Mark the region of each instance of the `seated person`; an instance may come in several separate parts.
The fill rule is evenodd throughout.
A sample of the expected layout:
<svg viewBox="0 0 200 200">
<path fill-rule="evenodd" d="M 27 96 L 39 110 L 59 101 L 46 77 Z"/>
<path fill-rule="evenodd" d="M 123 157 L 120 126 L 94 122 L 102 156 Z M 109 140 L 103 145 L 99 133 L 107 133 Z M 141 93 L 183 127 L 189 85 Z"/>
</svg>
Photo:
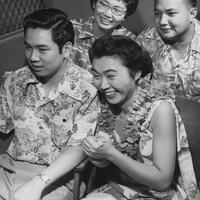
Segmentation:
<svg viewBox="0 0 200 200">
<path fill-rule="evenodd" d="M 148 53 L 141 48 L 136 42 L 129 38 L 124 36 L 105 36 L 96 40 L 89 51 L 90 58 L 92 65 L 93 82 L 99 93 L 102 111 L 98 119 L 97 132 L 96 136 L 88 136 L 84 141 L 83 146 L 86 153 L 95 165 L 106 168 L 107 184 L 99 188 L 87 196 L 84 200 L 99 200 L 146 199 L 169 199 L 171 200 L 196 199 L 200 198 L 190 152 L 186 132 L 182 120 L 174 103 L 175 96 L 172 89 L 164 82 L 159 85 L 153 80 L 151 80 L 151 75 L 153 67 L 151 59 Z"/>
<path fill-rule="evenodd" d="M 38 10 L 26 16 L 23 23 L 24 27 L 24 32 L 25 54 L 29 65 L 12 72 L 7 72 L 7 76 L 0 90 L 0 131 L 6 134 L 14 129 L 14 137 L 6 153 L 0 156 L 0 199 L 7 200 L 37 200 L 41 199 L 50 200 L 56 200 L 72 199 L 72 184 L 73 174 L 70 175 L 70 171 L 78 165 L 85 157 L 84 152 L 80 146 L 81 141 L 89 134 L 93 134 L 96 124 L 96 117 L 99 109 L 96 104 L 96 89 L 91 83 L 92 77 L 89 72 L 73 64 L 69 58 L 74 40 L 74 33 L 73 26 L 66 14 L 59 10 L 51 8 L 51 9 Z"/>
<path fill-rule="evenodd" d="M 197 14 L 197 10 L 196 6 L 197 2 L 196 0 L 154 0 L 154 15 L 155 27 L 149 28 L 141 33 L 139 35 L 137 39 L 140 45 L 144 47 L 150 54 L 153 60 L 154 64 L 154 78 L 158 79 L 162 79 L 170 83 L 176 94 L 196 101 L 200 102 L 200 22 L 195 18 Z"/>
<path fill-rule="evenodd" d="M 90 0 L 91 7 L 94 13 L 94 15 L 85 20 L 80 19 L 79 21 L 75 20 L 76 19 L 72 20 L 73 25 L 75 30 L 75 44 L 73 48 L 74 51 L 72 52 L 71 56 L 75 64 L 86 69 L 89 69 L 91 65 L 90 64 L 88 54 L 88 50 L 91 45 L 94 41 L 96 39 L 104 35 L 110 34 L 113 35 L 125 35 L 135 39 L 136 35 L 131 31 L 121 25 L 122 22 L 126 20 L 128 16 L 132 15 L 135 11 L 138 4 L 138 0 Z"/>
</svg>

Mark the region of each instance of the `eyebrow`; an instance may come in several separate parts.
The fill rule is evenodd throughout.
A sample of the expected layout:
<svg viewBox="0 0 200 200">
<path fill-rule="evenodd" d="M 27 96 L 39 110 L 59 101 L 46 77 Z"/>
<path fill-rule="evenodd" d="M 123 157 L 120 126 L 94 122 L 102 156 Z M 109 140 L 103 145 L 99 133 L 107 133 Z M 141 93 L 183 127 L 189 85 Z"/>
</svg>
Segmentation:
<svg viewBox="0 0 200 200">
<path fill-rule="evenodd" d="M 49 48 L 47 45 L 43 44 L 38 44 L 40 45 L 36 45 L 36 47 L 42 48 L 46 47 L 44 48 Z M 25 41 L 24 40 L 24 44 L 28 46 L 32 46 L 29 44 Z"/>
<path fill-rule="evenodd" d="M 179 11 L 175 8 L 169 8 L 164 11 L 170 12 L 168 11 Z M 160 11 L 160 10 L 155 8 L 154 11 Z"/>
<path fill-rule="evenodd" d="M 123 9 L 125 8 L 120 7 L 122 6 L 114 5 L 113 8 Z M 110 5 L 110 3 L 108 1 L 104 0 L 103 0 L 100 2 L 106 3 Z"/>
<path fill-rule="evenodd" d="M 113 69 L 109 69 L 103 72 L 104 73 L 115 72 L 117 71 Z M 91 68 L 91 71 L 93 71 L 99 74 L 98 71 L 93 68 Z"/>
</svg>

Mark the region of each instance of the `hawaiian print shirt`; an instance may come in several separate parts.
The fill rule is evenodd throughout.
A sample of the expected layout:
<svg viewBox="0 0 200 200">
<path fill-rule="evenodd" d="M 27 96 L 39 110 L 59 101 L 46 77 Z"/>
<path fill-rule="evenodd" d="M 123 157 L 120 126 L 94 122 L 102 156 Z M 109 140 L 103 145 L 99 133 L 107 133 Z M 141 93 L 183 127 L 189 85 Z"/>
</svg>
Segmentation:
<svg viewBox="0 0 200 200">
<path fill-rule="evenodd" d="M 86 69 L 90 69 L 91 65 L 89 60 L 88 51 L 95 39 L 96 39 L 94 33 L 94 22 L 95 18 L 96 17 L 92 16 L 87 19 L 78 21 L 74 19 L 72 22 L 74 27 L 75 33 L 75 42 L 71 56 L 72 59 L 75 64 Z M 129 37 L 133 39 L 136 39 L 136 35 L 131 31 L 125 28 L 126 27 L 119 26 L 119 27 L 113 30 L 112 35 L 124 35 Z"/>
<path fill-rule="evenodd" d="M 49 164 L 53 162 L 64 148 L 75 145 L 79 145 L 84 138 L 88 135 L 93 134 L 96 126 L 96 120 L 99 110 L 96 98 L 96 90 L 91 83 L 91 74 L 87 71 L 71 63 L 66 69 L 64 76 L 57 85 L 56 89 L 51 91 L 48 97 L 45 96 L 43 86 L 35 77 L 27 66 L 24 67 L 13 72 L 8 72 L 5 81 L 0 90 L 0 132 L 9 133 L 13 128 L 15 132 L 14 137 L 7 151 L 12 158 L 16 160 L 21 160 L 39 164 Z"/>
<path fill-rule="evenodd" d="M 167 44 L 165 44 L 157 32 L 155 27 L 151 29 L 150 28 L 143 32 L 139 34 L 137 40 L 150 54 L 153 60 L 154 64 L 154 72 L 155 78 L 164 80 L 171 83 L 171 86 L 174 90 L 177 95 L 183 96 L 194 100 L 200 102 L 200 22 L 197 20 L 194 21 L 195 28 L 195 32 L 192 40 L 188 48 L 185 53 L 185 56 L 180 60 L 176 59 L 171 46 Z"/>
</svg>

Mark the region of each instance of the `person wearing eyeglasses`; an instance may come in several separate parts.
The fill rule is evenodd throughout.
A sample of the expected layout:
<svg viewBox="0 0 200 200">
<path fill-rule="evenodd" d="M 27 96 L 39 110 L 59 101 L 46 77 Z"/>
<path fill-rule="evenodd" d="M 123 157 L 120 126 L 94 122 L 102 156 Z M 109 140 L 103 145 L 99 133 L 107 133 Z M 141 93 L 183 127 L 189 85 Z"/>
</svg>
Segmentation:
<svg viewBox="0 0 200 200">
<path fill-rule="evenodd" d="M 129 37 L 135 40 L 136 38 L 136 34 L 121 25 L 122 22 L 126 20 L 128 16 L 132 15 L 136 9 L 138 4 L 138 0 L 90 0 L 91 7 L 93 11 L 94 15 L 85 20 L 80 19 L 80 20 L 73 19 L 72 21 L 75 31 L 75 42 L 71 56 L 72 59 L 75 64 L 88 70 L 90 70 L 91 65 L 89 60 L 88 51 L 95 39 L 97 39 L 104 35 L 124 35 Z"/>
</svg>

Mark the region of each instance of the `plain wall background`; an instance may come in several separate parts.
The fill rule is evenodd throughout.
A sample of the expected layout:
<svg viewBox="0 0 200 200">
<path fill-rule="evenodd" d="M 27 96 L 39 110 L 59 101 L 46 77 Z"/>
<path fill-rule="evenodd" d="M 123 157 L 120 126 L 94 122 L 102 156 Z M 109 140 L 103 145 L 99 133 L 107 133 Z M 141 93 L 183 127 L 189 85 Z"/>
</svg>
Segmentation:
<svg viewBox="0 0 200 200">
<path fill-rule="evenodd" d="M 5 71 L 9 71 L 14 70 L 24 65 L 25 61 L 24 55 L 23 34 L 22 34 L 15 37 L 11 37 L 3 41 L 0 41 L 0 84 L 1 82 L 1 78 Z M 153 26 L 153 0 L 139 0 L 139 4 L 137 9 L 134 15 L 129 17 L 124 24 L 126 26 L 133 31 L 138 33 L 149 26 Z M 75 18 L 77 19 L 82 18 L 86 18 L 92 14 L 90 6 L 89 0 L 48 0 L 50 7 L 52 7 L 60 9 L 67 13 L 71 19 Z M 200 7 L 199 4 L 199 0 L 198 1 L 198 7 Z"/>
</svg>

